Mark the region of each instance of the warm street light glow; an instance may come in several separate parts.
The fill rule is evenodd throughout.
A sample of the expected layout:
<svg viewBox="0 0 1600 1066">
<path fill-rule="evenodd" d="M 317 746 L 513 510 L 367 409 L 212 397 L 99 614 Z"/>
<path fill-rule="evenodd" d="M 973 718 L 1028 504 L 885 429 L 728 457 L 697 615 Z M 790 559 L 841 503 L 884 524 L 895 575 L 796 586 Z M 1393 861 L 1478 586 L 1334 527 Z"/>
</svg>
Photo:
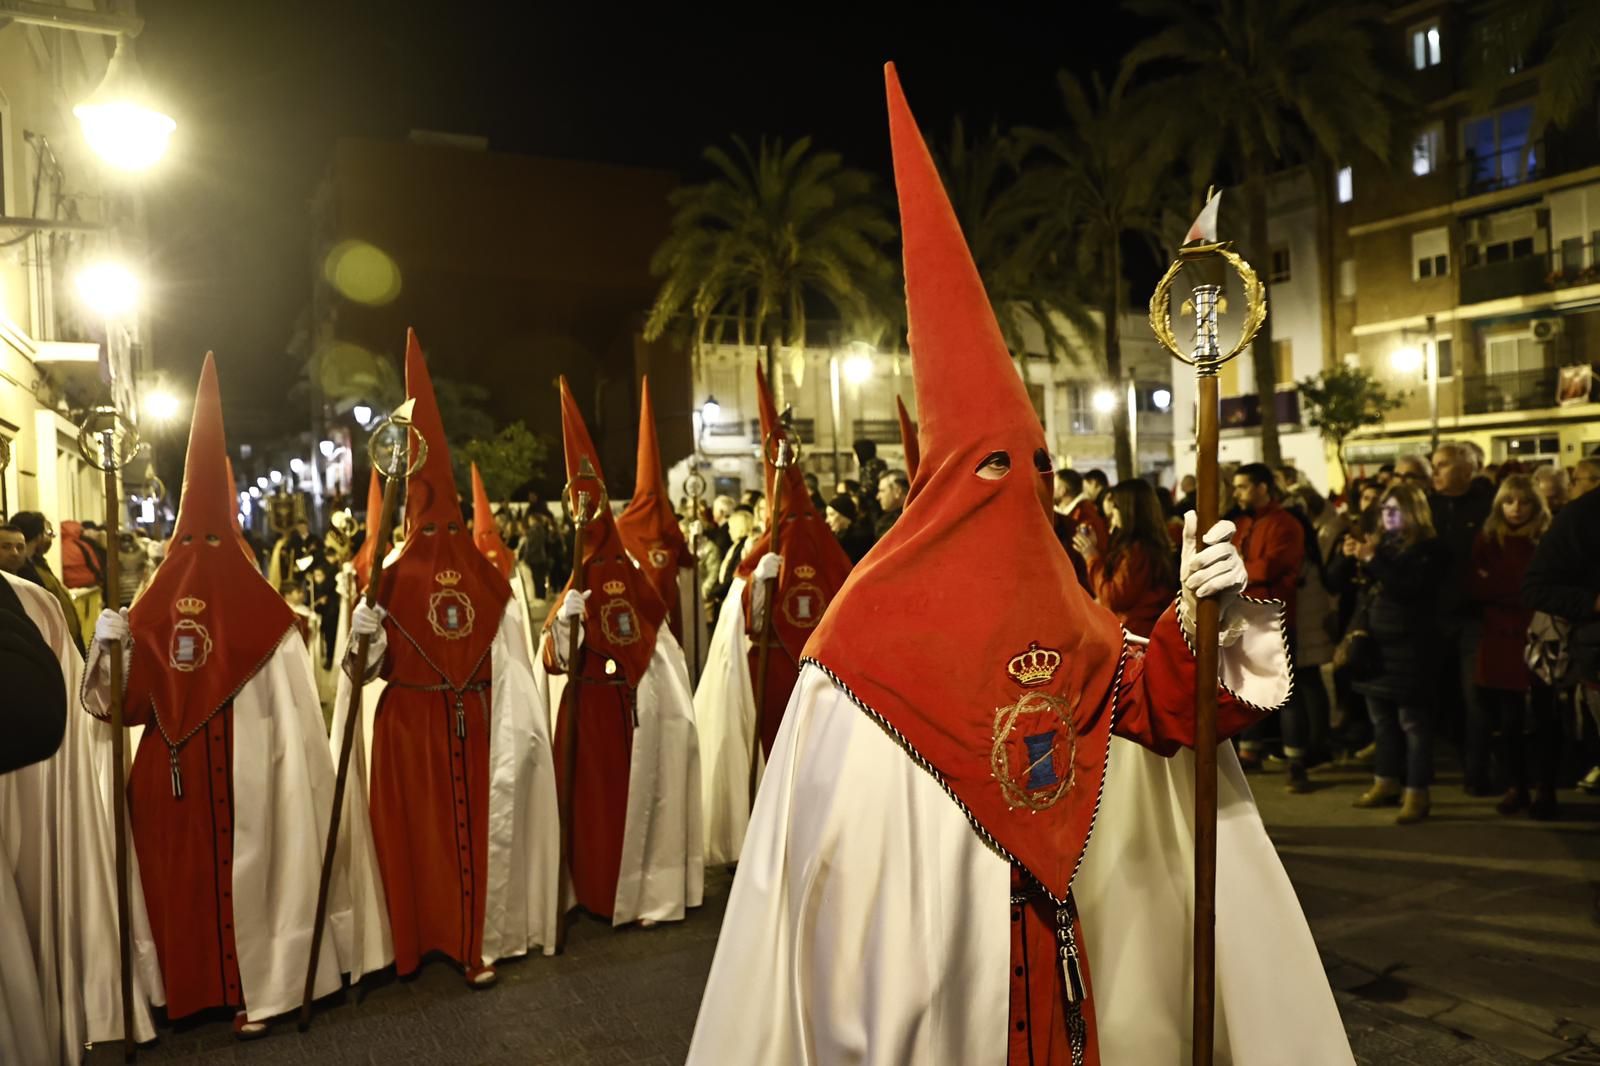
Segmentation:
<svg viewBox="0 0 1600 1066">
<path fill-rule="evenodd" d="M 373 414 L 373 410 L 369 405 L 363 404 L 356 404 L 352 409 L 353 418 L 365 429 L 370 422 Z"/>
<path fill-rule="evenodd" d="M 1095 412 L 1102 415 L 1111 413 L 1117 405 L 1117 395 L 1113 390 L 1107 387 L 1101 387 L 1095 391 L 1092 397 L 1092 405 Z"/>
<path fill-rule="evenodd" d="M 1411 345 L 1407 345 L 1396 349 L 1391 355 L 1391 365 L 1397 371 L 1404 374 L 1415 373 L 1421 369 L 1423 361 L 1423 354 L 1420 348 Z"/>
<path fill-rule="evenodd" d="M 180 408 L 180 401 L 176 395 L 164 389 L 159 389 L 148 394 L 145 398 L 145 411 L 154 421 L 163 423 L 171 420 L 176 416 Z"/>
<path fill-rule="evenodd" d="M 332 440 L 322 440 L 319 445 L 319 449 L 322 456 L 326 459 L 331 459 L 334 455 L 336 450 L 336 446 Z"/>
<path fill-rule="evenodd" d="M 703 404 L 701 408 L 701 413 L 703 422 L 708 425 L 717 419 L 720 414 L 720 405 L 713 395 L 708 395 L 707 400 Z"/>
<path fill-rule="evenodd" d="M 85 267 L 76 277 L 76 287 L 80 297 L 92 312 L 103 318 L 113 318 L 128 314 L 137 304 L 139 288 L 136 278 L 124 267 L 116 263 L 102 262 Z"/>
<path fill-rule="evenodd" d="M 869 355 L 858 353 L 850 356 L 845 359 L 842 367 L 844 376 L 847 382 L 855 386 L 860 386 L 871 378 L 874 368 L 872 359 Z"/>
<path fill-rule="evenodd" d="M 88 142 L 95 152 L 112 165 L 124 170 L 142 170 L 150 168 L 161 158 L 176 124 L 172 118 L 151 106 L 132 53 L 132 44 L 119 35 L 114 52 L 101 83 L 86 101 L 73 109 Z"/>
<path fill-rule="evenodd" d="M 1158 410 L 1165 411 L 1170 408 L 1172 400 L 1172 395 L 1169 389 L 1159 388 L 1152 392 L 1151 396 L 1153 404 Z"/>
</svg>

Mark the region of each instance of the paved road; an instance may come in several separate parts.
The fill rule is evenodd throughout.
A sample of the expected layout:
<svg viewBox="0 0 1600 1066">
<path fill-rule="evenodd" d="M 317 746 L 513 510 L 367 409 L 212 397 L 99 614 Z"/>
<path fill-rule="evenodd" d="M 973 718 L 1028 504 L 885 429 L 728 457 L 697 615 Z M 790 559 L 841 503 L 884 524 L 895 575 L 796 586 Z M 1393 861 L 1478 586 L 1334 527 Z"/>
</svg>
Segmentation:
<svg viewBox="0 0 1600 1066">
<path fill-rule="evenodd" d="M 1273 776 L 1252 778 L 1263 811 L 1321 945 L 1358 1061 L 1371 1066 L 1518 1065 L 1536 1062 L 1600 1065 L 1600 927 L 1593 918 L 1600 866 L 1600 800 L 1574 801 L 1562 823 L 1543 824 L 1497 817 L 1489 800 L 1468 800 L 1448 776 L 1436 792 L 1435 818 L 1420 827 L 1395 828 L 1386 813 L 1353 810 L 1349 805 L 1363 783 L 1357 774 L 1316 775 L 1317 793 L 1288 797 Z M 590 919 L 575 927 L 566 955 L 504 965 L 498 988 L 472 993 L 448 965 L 432 963 L 415 980 L 378 982 L 322 1012 L 309 1035 L 280 1024 L 264 1040 L 239 1045 L 223 1019 L 169 1029 L 139 1056 L 146 1063 L 352 1064 L 394 1066 L 405 1063 L 607 1066 L 630 1063 L 678 1066 L 684 1058 L 727 895 L 727 876 L 709 876 L 707 904 L 683 923 L 651 930 L 614 931 Z M 121 1061 L 116 1049 L 102 1047 L 90 1056 L 97 1065 Z"/>
</svg>

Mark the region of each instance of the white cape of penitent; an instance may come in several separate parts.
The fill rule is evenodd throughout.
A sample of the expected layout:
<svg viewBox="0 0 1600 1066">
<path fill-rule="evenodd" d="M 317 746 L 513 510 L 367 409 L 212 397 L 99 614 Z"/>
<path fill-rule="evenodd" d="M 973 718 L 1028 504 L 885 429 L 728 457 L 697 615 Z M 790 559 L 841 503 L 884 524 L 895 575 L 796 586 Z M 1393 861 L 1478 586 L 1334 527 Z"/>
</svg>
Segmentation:
<svg viewBox="0 0 1600 1066">
<path fill-rule="evenodd" d="M 747 1062 L 778 1066 L 841 1062 L 886 1065 L 919 1062 L 999 1066 L 1005 1064 L 1010 982 L 1010 870 L 1006 859 L 986 845 L 937 781 L 814 665 L 804 668 L 774 748 L 766 784 L 759 793 L 688 1058 L 692 1066 Z M 1075 885 L 1090 960 L 1103 1066 L 1149 1066 L 1189 1061 L 1186 955 L 1191 903 L 1184 761 L 1171 765 L 1129 742 L 1113 741 L 1104 797 L 1086 862 Z M 1229 747 L 1221 748 L 1217 988 L 1219 1064 L 1234 1066 L 1351 1066 L 1352 1056 L 1311 936 Z"/>
<path fill-rule="evenodd" d="M 487 864 L 483 952 L 485 966 L 540 946 L 547 955 L 555 950 L 559 856 L 559 821 L 547 714 L 527 660 L 522 606 L 509 600 L 490 649 L 491 705 Z M 368 769 L 371 764 L 372 723 L 384 685 L 376 679 L 363 687 L 363 725 L 352 751 L 343 817 L 351 832 L 341 835 L 339 864 L 363 875 L 353 880 L 363 889 L 353 899 L 355 956 L 351 980 L 389 965 L 394 956 L 386 903 L 368 809 Z M 337 761 L 352 682 L 342 673 L 336 698 L 330 744 Z"/>
<path fill-rule="evenodd" d="M 752 643 L 747 635 L 743 605 L 744 578 L 735 577 L 721 607 L 694 701 L 702 755 L 702 802 L 707 865 L 718 866 L 738 861 L 750 816 L 749 767 L 755 734 L 756 706 L 747 658 Z"/>
<path fill-rule="evenodd" d="M 290 628 L 266 662 L 232 700 L 234 823 L 233 899 L 236 943 L 242 990 L 250 1021 L 265 1020 L 301 1006 L 334 783 L 334 768 L 327 754 L 324 722 L 306 647 L 297 629 Z M 313 992 L 318 997 L 337 991 L 351 955 L 351 888 L 343 870 L 337 870 L 330 891 L 323 943 L 333 947 L 321 955 Z M 107 671 L 97 645 L 91 652 L 86 704 L 103 715 L 107 693 Z M 143 943 L 138 954 L 154 959 L 153 944 Z"/>
<path fill-rule="evenodd" d="M 67 724 L 60 749 L 50 759 L 0 777 L 0 1046 L 23 1063 L 77 1064 L 86 1044 L 122 1039 L 122 1024 L 114 837 L 112 829 L 112 741 L 110 726 L 87 715 L 79 704 L 83 665 L 68 635 L 58 603 L 37 586 L 0 574 L 14 588 L 28 616 L 57 656 L 68 701 Z M 141 1043 L 155 1036 L 144 995 L 134 996 L 134 1035 Z M 138 916 L 143 919 L 142 896 L 138 896 Z"/>
<path fill-rule="evenodd" d="M 667 625 L 658 626 L 654 651 L 636 694 L 638 725 L 633 735 L 628 784 L 628 796 L 617 891 L 612 917 L 615 926 L 639 920 L 682 920 L 688 907 L 700 906 L 703 896 L 704 859 L 700 806 L 700 756 L 685 657 Z M 567 677 L 546 672 L 542 653 L 535 661 L 536 677 L 551 709 L 551 732 L 554 736 Z M 573 901 L 570 885 L 563 885 L 564 899 L 570 907 Z M 582 825 L 573 826 L 574 836 L 583 833 Z"/>
</svg>

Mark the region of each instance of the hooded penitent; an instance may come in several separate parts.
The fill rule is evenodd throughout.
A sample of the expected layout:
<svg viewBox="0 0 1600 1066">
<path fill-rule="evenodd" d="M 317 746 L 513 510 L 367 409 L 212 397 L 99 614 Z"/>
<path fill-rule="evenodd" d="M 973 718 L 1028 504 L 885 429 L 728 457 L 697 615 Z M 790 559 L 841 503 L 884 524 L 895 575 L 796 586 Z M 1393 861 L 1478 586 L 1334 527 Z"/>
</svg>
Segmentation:
<svg viewBox="0 0 1600 1066">
<path fill-rule="evenodd" d="M 588 491 L 596 513 L 586 526 L 582 556 L 584 587 L 590 591 L 584 627 L 584 646 L 590 653 L 616 662 L 632 686 L 637 687 L 648 666 L 655 647 L 656 634 L 667 610 L 651 581 L 629 558 L 615 519 L 605 501 L 604 479 L 595 448 L 564 376 L 561 380 L 562 423 L 567 475 L 574 484 L 573 491 Z M 552 624 L 566 590 L 562 590 L 549 617 Z M 573 588 L 579 576 L 575 571 L 566 588 Z"/>
<path fill-rule="evenodd" d="M 177 521 L 166 558 L 128 615 L 134 650 L 125 701 L 130 708 L 148 706 L 173 754 L 221 709 L 265 663 L 294 622 L 293 612 L 239 549 L 240 539 L 234 526 L 237 503 L 229 471 L 214 357 L 207 353 L 196 394 Z"/>
<path fill-rule="evenodd" d="M 378 550 L 378 531 L 383 503 L 383 487 L 378 473 L 375 469 L 370 472 L 369 487 L 365 517 L 366 536 L 361 546 L 350 560 L 356 574 L 358 594 L 365 593 L 375 555 Z"/>
<path fill-rule="evenodd" d="M 763 534 L 737 571 L 746 581 L 744 601 L 747 632 L 754 642 L 749 655 L 753 679 L 760 673 L 757 664 L 764 625 L 763 618 L 751 608 L 756 586 L 752 574 L 755 564 L 772 549 L 772 529 L 779 531 L 777 550 L 784 562 L 776 584 L 776 608 L 772 623 L 777 645 L 768 651 L 766 694 L 755 694 L 759 709 L 765 696 L 765 708 L 761 716 L 763 749 L 769 751 L 797 676 L 799 655 L 851 570 L 851 561 L 812 501 L 798 462 L 783 467 L 781 489 L 778 469 L 772 462 L 777 448 L 764 443 L 766 487 L 769 506 L 769 530 Z M 774 441 L 780 418 L 760 365 L 756 366 L 761 433 L 763 442 Z"/>
<path fill-rule="evenodd" d="M 500 536 L 491 505 L 478 468 L 475 462 L 470 466 L 473 494 L 474 517 L 473 524 L 473 538 L 478 548 L 503 576 L 509 579 L 515 562 L 511 553 Z"/>
<path fill-rule="evenodd" d="M 1044 433 L 1006 347 L 943 186 L 891 68 L 887 75 L 894 164 L 901 211 L 912 364 L 920 423 L 921 457 L 902 516 L 852 574 L 805 650 L 933 767 L 976 824 L 1057 899 L 1065 899 L 1094 819 L 1106 757 L 1124 638 L 1112 615 L 1091 605 L 1054 535 L 1049 517 L 1051 464 Z"/>
<path fill-rule="evenodd" d="M 920 463 L 920 446 L 915 425 L 912 421 L 901 398 L 897 394 L 896 398 L 897 416 L 905 458 L 908 477 L 914 480 Z"/>
<path fill-rule="evenodd" d="M 635 491 L 628 504 L 615 520 L 624 544 L 641 566 L 668 610 L 674 634 L 682 639 L 682 618 L 678 582 L 679 569 L 694 567 L 694 562 L 667 494 L 648 379 L 641 383 L 641 401 Z"/>
<path fill-rule="evenodd" d="M 488 654 L 511 593 L 509 583 L 477 547 L 464 524 L 452 472 L 451 459 L 430 376 L 414 331 L 408 331 L 406 355 L 407 395 L 415 401 L 411 424 L 428 444 L 423 466 L 407 480 L 406 513 L 407 534 L 401 554 L 382 574 L 382 600 L 400 633 L 425 654 L 428 662 L 458 690 L 469 683 Z"/>
</svg>

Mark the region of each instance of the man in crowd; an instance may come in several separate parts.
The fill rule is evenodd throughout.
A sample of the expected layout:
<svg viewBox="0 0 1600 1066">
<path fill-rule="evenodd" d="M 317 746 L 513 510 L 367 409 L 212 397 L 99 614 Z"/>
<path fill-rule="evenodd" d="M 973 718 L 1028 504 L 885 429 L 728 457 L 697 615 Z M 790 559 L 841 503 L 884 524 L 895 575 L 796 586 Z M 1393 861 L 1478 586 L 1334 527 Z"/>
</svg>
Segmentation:
<svg viewBox="0 0 1600 1066">
<path fill-rule="evenodd" d="M 1432 467 L 1428 457 L 1421 455 L 1408 455 L 1398 460 L 1393 469 L 1394 477 L 1427 493 L 1432 484 Z"/>
<path fill-rule="evenodd" d="M 1196 508 L 1197 482 L 1194 475 L 1184 475 L 1179 481 L 1179 491 L 1180 495 L 1175 505 L 1175 514 L 1182 515 Z"/>
<path fill-rule="evenodd" d="M 853 563 L 859 562 L 874 543 L 872 536 L 860 520 L 855 501 L 849 495 L 837 495 L 826 503 L 826 522 Z"/>
<path fill-rule="evenodd" d="M 1466 791 L 1471 795 L 1496 796 L 1490 772 L 1491 728 L 1473 682 L 1480 628 L 1465 594 L 1474 541 L 1490 512 L 1495 486 L 1479 477 L 1480 459 L 1476 450 L 1462 443 L 1442 442 L 1432 457 L 1432 490 L 1428 496 L 1434 527 L 1448 562 L 1436 602 L 1440 658 L 1437 690 L 1441 695 L 1436 729 L 1461 744 Z"/>
<path fill-rule="evenodd" d="M 903 509 L 909 489 L 909 479 L 904 471 L 892 470 L 887 472 L 879 479 L 877 497 L 880 513 L 875 522 L 876 539 L 881 539 L 898 519 Z"/>
<path fill-rule="evenodd" d="M 1097 468 L 1092 468 L 1084 474 L 1084 489 L 1090 499 L 1104 517 L 1106 498 L 1110 488 L 1107 476 L 1103 471 Z"/>
<path fill-rule="evenodd" d="M 1087 528 L 1094 537 L 1097 551 L 1103 555 L 1108 548 L 1109 534 L 1106 519 L 1088 490 L 1085 477 L 1071 468 L 1062 468 L 1056 471 L 1055 510 L 1065 520 L 1058 523 L 1058 535 L 1064 545 L 1072 545 L 1079 528 Z"/>
<path fill-rule="evenodd" d="M 37 511 L 25 511 L 14 514 L 11 524 L 22 531 L 26 539 L 28 558 L 18 575 L 41 586 L 57 600 L 66 616 L 68 631 L 80 653 L 85 649 L 81 625 L 69 591 L 54 573 L 48 560 L 48 553 L 55 542 L 55 528 L 46 516 Z"/>
<path fill-rule="evenodd" d="M 1297 588 L 1305 558 L 1306 538 L 1303 526 L 1295 516 L 1281 506 L 1282 493 L 1271 469 L 1262 463 L 1246 463 L 1233 474 L 1233 496 L 1241 515 L 1237 520 L 1233 542 L 1243 558 L 1249 582 L 1243 594 L 1252 599 L 1281 601 L 1284 605 L 1284 616 L 1292 647 Z M 1260 768 L 1264 743 L 1259 730 L 1251 729 L 1239 743 L 1239 762 L 1248 769 Z"/>
<path fill-rule="evenodd" d="M 13 524 L 8 523 L 0 526 L 0 571 L 20 578 L 28 559 L 27 538 L 21 529 Z"/>
</svg>

